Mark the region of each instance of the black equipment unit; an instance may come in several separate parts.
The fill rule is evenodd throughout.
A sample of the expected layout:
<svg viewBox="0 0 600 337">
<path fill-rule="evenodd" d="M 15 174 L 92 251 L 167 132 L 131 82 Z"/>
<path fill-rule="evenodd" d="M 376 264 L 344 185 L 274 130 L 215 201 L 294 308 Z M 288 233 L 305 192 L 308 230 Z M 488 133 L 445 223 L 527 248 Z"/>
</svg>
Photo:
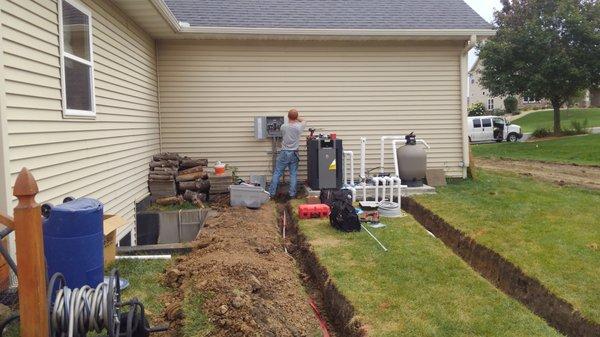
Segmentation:
<svg viewBox="0 0 600 337">
<path fill-rule="evenodd" d="M 340 139 L 332 139 L 325 137 L 316 137 L 307 140 L 307 159 L 308 185 L 311 189 L 316 190 L 336 188 L 340 189 L 343 185 L 343 162 L 344 158 L 342 140 Z"/>
</svg>

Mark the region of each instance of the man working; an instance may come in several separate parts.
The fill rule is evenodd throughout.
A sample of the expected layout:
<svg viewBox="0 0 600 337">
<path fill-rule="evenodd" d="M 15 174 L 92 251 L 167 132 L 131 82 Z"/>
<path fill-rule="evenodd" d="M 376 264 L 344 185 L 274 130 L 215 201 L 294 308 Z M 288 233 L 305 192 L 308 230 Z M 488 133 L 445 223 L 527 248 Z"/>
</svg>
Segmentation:
<svg viewBox="0 0 600 337">
<path fill-rule="evenodd" d="M 299 161 L 298 147 L 299 149 L 300 138 L 305 126 L 305 121 L 298 116 L 298 112 L 295 108 L 288 111 L 288 121 L 281 126 L 282 136 L 282 145 L 281 150 L 277 158 L 269 190 L 271 197 L 276 195 L 278 184 L 284 172 L 286 167 L 289 167 L 290 177 L 289 195 L 292 199 L 296 196 L 297 180 L 297 172 Z"/>
</svg>

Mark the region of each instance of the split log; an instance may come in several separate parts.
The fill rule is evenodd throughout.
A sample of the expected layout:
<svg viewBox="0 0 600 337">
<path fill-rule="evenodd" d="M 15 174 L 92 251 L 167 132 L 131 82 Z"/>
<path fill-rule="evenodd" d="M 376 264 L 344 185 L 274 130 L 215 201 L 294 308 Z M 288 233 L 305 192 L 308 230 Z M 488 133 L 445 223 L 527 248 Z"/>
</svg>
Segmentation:
<svg viewBox="0 0 600 337">
<path fill-rule="evenodd" d="M 171 160 L 178 161 L 180 160 L 180 156 L 176 153 L 171 153 L 167 152 L 165 153 L 161 153 L 153 156 L 153 160 L 156 161 Z"/>
<path fill-rule="evenodd" d="M 169 173 L 173 175 L 176 175 L 178 172 L 176 168 L 172 167 L 156 167 L 152 169 L 154 170 L 152 171 L 157 172 L 162 172 Z"/>
<path fill-rule="evenodd" d="M 179 165 L 179 162 L 174 160 L 163 160 L 159 161 L 153 161 L 149 163 L 150 168 L 163 167 L 171 167 L 177 169 Z"/>
<path fill-rule="evenodd" d="M 168 181 L 173 181 L 173 176 L 171 175 L 159 175 L 151 173 L 149 175 L 149 180 L 153 180 Z"/>
<path fill-rule="evenodd" d="M 179 191 L 183 192 L 186 190 L 190 190 L 204 193 L 208 193 L 210 189 L 210 181 L 208 180 L 199 180 L 195 181 L 187 181 L 179 182 Z"/>
<path fill-rule="evenodd" d="M 186 174 L 199 172 L 203 172 L 205 166 L 200 165 L 191 168 L 180 171 L 179 174 Z"/>
<path fill-rule="evenodd" d="M 180 163 L 180 167 L 185 169 L 194 167 L 199 166 L 207 166 L 208 164 L 208 159 L 194 158 L 185 157 L 183 158 L 182 158 Z"/>
<path fill-rule="evenodd" d="M 184 200 L 188 201 L 195 205 L 196 207 L 200 208 L 204 208 L 204 203 L 203 203 L 207 198 L 206 194 L 202 193 L 195 192 L 187 189 L 183 195 Z"/>
<path fill-rule="evenodd" d="M 156 202 L 159 205 L 165 206 L 172 205 L 181 205 L 184 201 L 183 197 L 179 195 L 179 196 L 168 197 L 162 198 L 157 199 Z"/>
<path fill-rule="evenodd" d="M 175 173 L 176 172 L 170 171 L 159 171 L 153 170 L 148 174 L 151 174 L 159 176 L 166 176 L 173 177 Z"/>
<path fill-rule="evenodd" d="M 194 200 L 206 201 L 207 197 L 205 193 L 200 193 L 189 190 L 186 190 L 183 195 L 184 200 L 191 202 L 194 202 Z"/>
<path fill-rule="evenodd" d="M 207 173 L 201 172 L 197 172 L 195 173 L 183 174 L 179 174 L 176 179 L 176 180 L 180 182 L 185 181 L 192 181 L 200 179 L 203 179 L 208 176 Z"/>
</svg>

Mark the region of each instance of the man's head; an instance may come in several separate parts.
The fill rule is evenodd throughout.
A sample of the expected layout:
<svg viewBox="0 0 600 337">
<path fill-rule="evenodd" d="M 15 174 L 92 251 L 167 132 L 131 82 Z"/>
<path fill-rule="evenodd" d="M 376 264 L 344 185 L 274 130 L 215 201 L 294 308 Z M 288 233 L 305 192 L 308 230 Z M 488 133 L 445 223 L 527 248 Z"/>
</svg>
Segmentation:
<svg viewBox="0 0 600 337">
<path fill-rule="evenodd" d="M 294 121 L 297 120 L 298 116 L 298 111 L 295 109 L 290 109 L 288 112 L 288 118 L 290 121 Z"/>
</svg>

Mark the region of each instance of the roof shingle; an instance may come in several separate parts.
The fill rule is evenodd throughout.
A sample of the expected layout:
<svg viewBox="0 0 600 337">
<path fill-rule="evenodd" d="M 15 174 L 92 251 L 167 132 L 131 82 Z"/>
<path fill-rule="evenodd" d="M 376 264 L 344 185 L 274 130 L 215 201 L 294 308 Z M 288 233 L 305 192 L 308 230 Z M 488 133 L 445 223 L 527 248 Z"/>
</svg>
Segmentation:
<svg viewBox="0 0 600 337">
<path fill-rule="evenodd" d="M 462 0 L 264 0 L 165 0 L 166 4 L 179 21 L 188 22 L 191 26 L 206 27 L 271 28 L 327 29 L 491 29 L 492 27 Z"/>
</svg>

